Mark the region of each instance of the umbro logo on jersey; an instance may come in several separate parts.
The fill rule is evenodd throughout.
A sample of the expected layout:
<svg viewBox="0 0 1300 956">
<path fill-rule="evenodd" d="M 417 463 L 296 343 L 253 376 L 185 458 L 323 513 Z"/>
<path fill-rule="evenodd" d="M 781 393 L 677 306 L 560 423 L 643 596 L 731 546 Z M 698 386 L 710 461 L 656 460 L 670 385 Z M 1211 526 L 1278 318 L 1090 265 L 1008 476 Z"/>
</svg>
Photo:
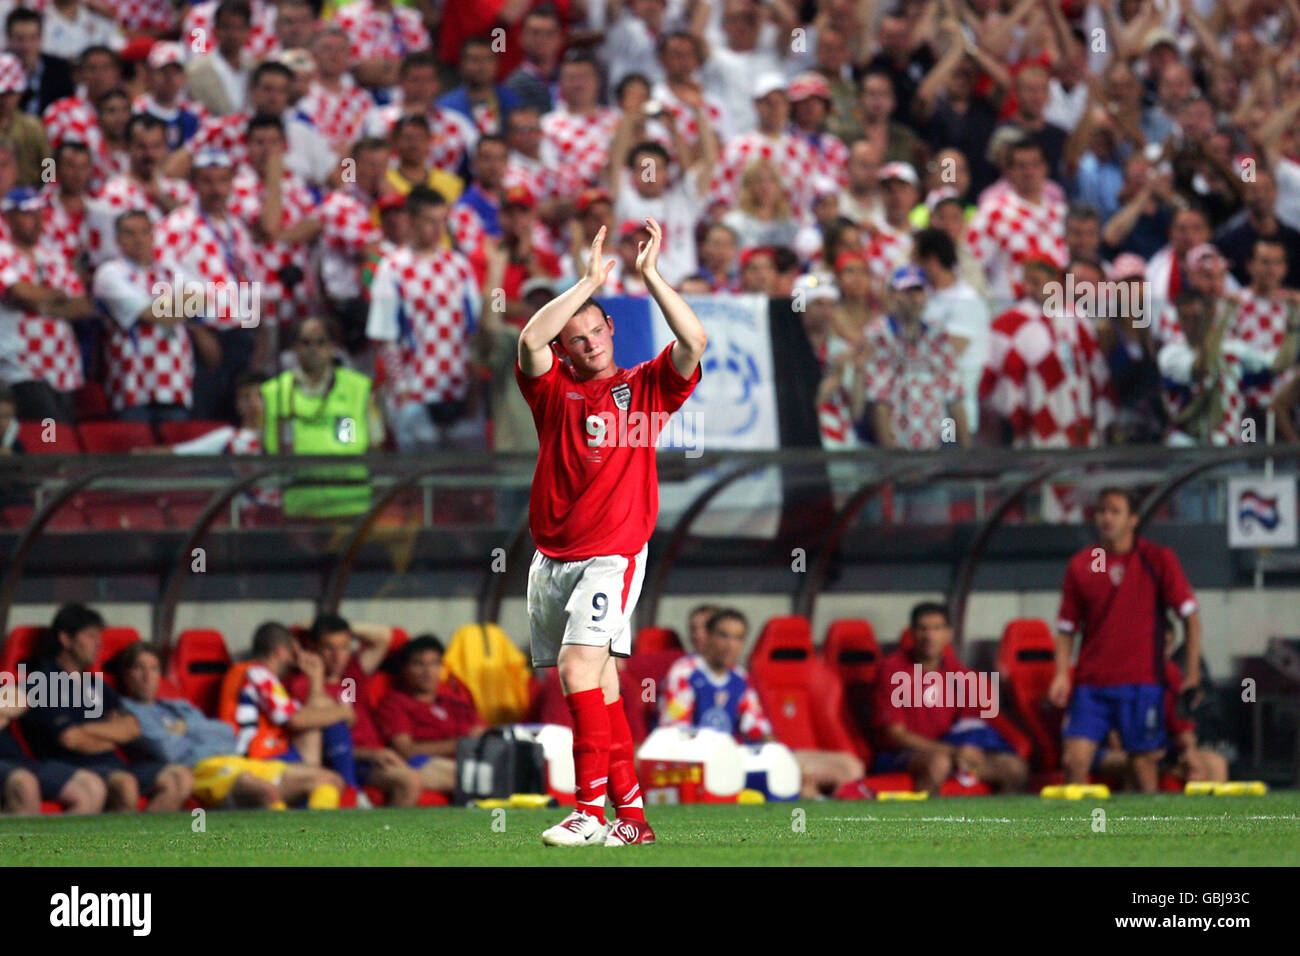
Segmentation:
<svg viewBox="0 0 1300 956">
<path fill-rule="evenodd" d="M 625 411 L 629 408 L 631 391 L 629 385 L 625 383 L 620 383 L 612 388 L 610 393 L 616 405 L 620 410 Z"/>
<path fill-rule="evenodd" d="M 583 400 L 583 396 L 578 393 L 570 391 L 566 393 L 566 397 L 569 399 Z"/>
</svg>

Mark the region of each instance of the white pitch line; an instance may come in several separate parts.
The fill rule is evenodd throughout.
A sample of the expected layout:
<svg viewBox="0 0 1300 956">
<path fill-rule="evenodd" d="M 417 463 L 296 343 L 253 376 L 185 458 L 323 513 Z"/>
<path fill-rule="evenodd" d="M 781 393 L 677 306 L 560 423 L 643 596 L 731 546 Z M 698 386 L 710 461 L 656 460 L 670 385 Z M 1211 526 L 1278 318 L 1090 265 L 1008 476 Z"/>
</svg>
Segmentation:
<svg viewBox="0 0 1300 956">
<path fill-rule="evenodd" d="M 1022 823 L 1031 823 L 1041 818 L 1029 818 L 951 817 L 838 817 L 822 818 L 830 822 L 893 822 L 904 823 L 927 822 L 963 823 L 997 823 L 1001 824 Z M 1235 817 L 1225 814 L 1220 816 L 1122 816 L 1108 815 L 1108 821 L 1131 822 L 1153 822 L 1204 821 L 1234 819 L 1273 821 L 1284 820 L 1300 820 L 1300 815 L 1252 815 L 1241 817 Z M 1076 817 L 1058 817 L 1055 822 L 1072 822 L 1087 821 L 1088 815 Z"/>
</svg>

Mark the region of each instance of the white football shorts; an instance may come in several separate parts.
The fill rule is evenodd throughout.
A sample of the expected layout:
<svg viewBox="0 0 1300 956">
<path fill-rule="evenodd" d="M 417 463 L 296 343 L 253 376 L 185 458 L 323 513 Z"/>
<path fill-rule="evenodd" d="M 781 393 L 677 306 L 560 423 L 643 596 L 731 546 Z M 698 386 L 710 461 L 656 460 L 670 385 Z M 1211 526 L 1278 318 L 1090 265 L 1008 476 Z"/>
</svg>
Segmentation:
<svg viewBox="0 0 1300 956">
<path fill-rule="evenodd" d="M 601 556 L 579 561 L 562 562 L 536 552 L 529 570 L 527 600 L 530 625 L 532 663 L 534 667 L 555 666 L 561 645 L 609 646 L 612 656 L 630 657 L 632 644 L 631 621 L 643 582 L 648 545 L 635 556 Z"/>
</svg>

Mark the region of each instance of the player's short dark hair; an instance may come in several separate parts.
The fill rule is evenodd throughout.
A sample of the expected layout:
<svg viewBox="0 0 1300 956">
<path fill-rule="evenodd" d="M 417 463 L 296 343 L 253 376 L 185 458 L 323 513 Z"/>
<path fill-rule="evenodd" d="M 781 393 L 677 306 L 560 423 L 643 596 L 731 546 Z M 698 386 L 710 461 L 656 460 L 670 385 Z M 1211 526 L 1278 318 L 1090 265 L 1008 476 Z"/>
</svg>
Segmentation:
<svg viewBox="0 0 1300 956">
<path fill-rule="evenodd" d="M 724 607 L 715 611 L 708 620 L 707 629 L 711 634 L 723 621 L 732 620 L 739 621 L 747 634 L 749 630 L 748 620 L 744 613 L 733 607 Z"/>
<path fill-rule="evenodd" d="M 117 98 L 121 98 L 129 103 L 130 98 L 127 92 L 121 87 L 112 87 L 99 95 L 95 100 L 93 104 L 97 112 L 103 109 L 104 105 L 110 101 Z"/>
<path fill-rule="evenodd" d="M 686 40 L 692 44 L 698 61 L 703 62 L 706 58 L 704 45 L 699 37 L 689 31 L 678 29 L 664 32 L 657 41 L 656 52 L 658 56 L 662 57 L 668 43 L 674 40 Z"/>
<path fill-rule="evenodd" d="M 591 66 L 598 76 L 601 76 L 601 66 L 595 55 L 591 50 L 580 47 L 570 47 L 563 55 L 561 59 L 561 65 L 584 64 Z"/>
<path fill-rule="evenodd" d="M 597 308 L 608 323 L 611 319 L 605 307 L 597 300 L 593 297 L 588 297 L 572 314 L 570 318 L 574 317 L 590 308 Z"/>
<path fill-rule="evenodd" d="M 1249 259 L 1253 259 L 1262 245 L 1274 246 L 1281 249 L 1285 257 L 1286 249 L 1286 245 L 1280 233 L 1272 236 L 1266 236 L 1260 235 L 1255 237 L 1251 244 Z"/>
<path fill-rule="evenodd" d="M 461 45 L 461 51 L 462 55 L 466 51 L 472 47 L 486 47 L 492 52 L 493 40 L 487 36 L 475 35 L 477 36 L 471 36 L 464 40 Z"/>
<path fill-rule="evenodd" d="M 406 114 L 399 118 L 394 124 L 391 130 L 391 135 L 395 138 L 405 131 L 408 127 L 415 126 L 421 129 L 427 134 L 431 134 L 431 127 L 427 117 L 421 114 Z"/>
<path fill-rule="evenodd" d="M 129 143 L 138 130 L 159 130 L 166 135 L 166 124 L 158 117 L 149 113 L 135 113 L 128 120 L 125 129 L 125 137 Z"/>
<path fill-rule="evenodd" d="M 87 628 L 94 627 L 102 628 L 106 626 L 103 616 L 98 612 L 79 602 L 71 602 L 63 605 L 58 609 L 51 622 L 50 628 L 56 649 L 58 648 L 60 635 L 66 634 L 72 636 Z"/>
<path fill-rule="evenodd" d="M 427 207 L 438 207 L 447 205 L 447 198 L 439 191 L 426 185 L 420 185 L 411 189 L 406 197 L 405 206 L 412 216 L 416 216 L 423 209 Z"/>
<path fill-rule="evenodd" d="M 1140 504 L 1137 492 L 1132 489 L 1114 485 L 1104 487 L 1097 493 L 1097 506 L 1109 496 L 1119 496 L 1125 500 L 1130 513 L 1137 514 Z"/>
<path fill-rule="evenodd" d="M 504 136 L 500 134 L 485 134 L 480 136 L 475 147 L 475 154 L 479 153 L 485 145 L 494 144 L 500 145 L 504 149 L 509 150 L 509 146 Z"/>
<path fill-rule="evenodd" d="M 913 606 L 910 613 L 909 622 L 911 629 L 915 632 L 924 617 L 935 614 L 942 615 L 945 625 L 951 625 L 948 609 L 944 604 L 934 601 L 922 601 Z"/>
<path fill-rule="evenodd" d="M 5 23 L 6 36 L 10 35 L 13 27 L 17 24 L 27 22 L 34 23 L 43 28 L 43 17 L 34 10 L 23 7 L 16 7 L 6 16 Z"/>
<path fill-rule="evenodd" d="M 353 155 L 376 150 L 381 150 L 387 153 L 390 147 L 387 141 L 381 137 L 369 136 L 358 138 L 352 148 Z"/>
<path fill-rule="evenodd" d="M 653 154 L 665 167 L 670 161 L 670 157 L 668 152 L 662 144 L 653 140 L 643 140 L 635 145 L 628 153 L 625 165 L 630 169 L 635 169 L 638 157 L 646 153 Z"/>
<path fill-rule="evenodd" d="M 703 603 L 697 605 L 690 610 L 687 618 L 688 622 L 698 614 L 707 613 L 710 618 L 721 609 L 718 605 L 707 603 Z"/>
<path fill-rule="evenodd" d="M 562 19 L 558 11 L 550 2 L 539 4 L 525 14 L 520 22 L 522 23 L 533 18 L 545 18 L 553 21 L 558 25 L 562 25 Z"/>
<path fill-rule="evenodd" d="M 624 75 L 615 87 L 615 103 L 621 103 L 625 90 L 633 83 L 642 83 L 649 91 L 652 87 L 651 82 L 647 76 L 641 73 L 633 72 Z"/>
<path fill-rule="evenodd" d="M 86 47 L 78 56 L 76 60 L 76 68 L 82 70 L 92 56 L 104 55 L 110 58 L 116 68 L 121 72 L 121 62 L 115 52 L 107 46 L 102 44 L 95 44 Z"/>
<path fill-rule="evenodd" d="M 351 633 L 350 623 L 340 615 L 332 613 L 321 613 L 313 620 L 308 631 L 308 637 L 312 646 L 317 646 L 321 638 L 326 635 L 345 631 Z"/>
<path fill-rule="evenodd" d="M 935 227 L 928 227 L 917 232 L 914 237 L 914 252 L 918 261 L 933 257 L 944 269 L 953 270 L 957 264 L 957 254 L 955 245 L 949 233 Z"/>
<path fill-rule="evenodd" d="M 395 663 L 398 670 L 404 670 L 416 655 L 435 650 L 441 658 L 445 653 L 445 645 L 434 633 L 428 632 L 410 639 L 397 653 Z"/>
<path fill-rule="evenodd" d="M 281 623 L 269 621 L 259 625 L 254 632 L 251 644 L 250 658 L 256 660 L 266 659 L 277 648 L 295 643 L 295 639 L 291 631 Z"/>
<path fill-rule="evenodd" d="M 281 75 L 291 84 L 294 78 L 294 74 L 290 68 L 277 61 L 267 61 L 256 67 L 251 76 L 249 83 L 250 88 L 256 86 L 266 75 Z"/>
<path fill-rule="evenodd" d="M 246 129 L 246 139 L 251 137 L 256 130 L 263 129 L 275 129 L 283 139 L 285 135 L 284 124 L 280 117 L 270 113 L 261 112 L 256 114 L 248 121 Z"/>
<path fill-rule="evenodd" d="M 772 249 L 775 269 L 778 274 L 801 270 L 801 264 L 798 256 L 791 248 L 784 246 L 777 246 Z"/>
<path fill-rule="evenodd" d="M 1034 139 L 1027 137 L 1019 137 L 1009 142 L 1006 147 L 1006 155 L 1009 162 L 1015 153 L 1033 150 L 1038 153 L 1041 159 L 1046 160 L 1046 153 L 1041 143 Z"/>
</svg>

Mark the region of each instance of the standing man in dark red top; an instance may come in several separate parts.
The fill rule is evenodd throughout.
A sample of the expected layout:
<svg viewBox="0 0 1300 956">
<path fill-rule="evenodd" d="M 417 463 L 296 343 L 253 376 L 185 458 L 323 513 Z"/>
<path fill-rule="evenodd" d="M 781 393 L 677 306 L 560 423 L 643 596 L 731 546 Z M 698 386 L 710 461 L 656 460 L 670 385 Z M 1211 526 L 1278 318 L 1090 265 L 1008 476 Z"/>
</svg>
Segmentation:
<svg viewBox="0 0 1300 956">
<path fill-rule="evenodd" d="M 557 666 L 575 728 L 576 809 L 564 821 L 543 832 L 543 843 L 559 846 L 652 844 L 635 771 L 633 742 L 623 708 L 614 658 L 630 656 L 632 615 L 644 575 L 647 544 L 658 515 L 658 483 L 654 448 L 660 431 L 697 385 L 707 337 L 698 317 L 657 272 L 663 230 L 654 219 L 645 220 L 651 237 L 641 243 L 635 265 L 677 340 L 655 358 L 626 370 L 614 365 L 611 318 L 592 296 L 601 288 L 614 263 L 603 259 L 604 227 L 596 234 L 585 276 L 534 314 L 520 335 L 516 378 L 533 414 L 541 445 L 530 497 L 530 526 L 537 551 L 529 572 L 528 595 L 533 666 Z M 617 811 L 617 822 L 607 826 L 603 808 L 607 791 Z"/>
<path fill-rule="evenodd" d="M 1106 488 L 1100 492 L 1095 517 L 1100 546 L 1081 549 L 1071 560 L 1066 570 L 1057 625 L 1056 674 L 1047 694 L 1052 705 L 1068 709 L 1063 729 L 1063 762 L 1067 783 L 1085 783 L 1097 749 L 1112 728 L 1118 731 L 1138 787 L 1146 793 L 1157 790 L 1159 763 L 1167 743 L 1164 714 L 1164 632 L 1167 609 L 1172 609 L 1184 623 L 1188 669 L 1179 692 L 1190 705 L 1200 696 L 1201 625 L 1197 601 L 1172 550 L 1137 537 L 1138 515 L 1134 493 L 1118 488 Z M 1081 637 L 1071 690 L 1070 666 L 1075 636 Z"/>
</svg>

